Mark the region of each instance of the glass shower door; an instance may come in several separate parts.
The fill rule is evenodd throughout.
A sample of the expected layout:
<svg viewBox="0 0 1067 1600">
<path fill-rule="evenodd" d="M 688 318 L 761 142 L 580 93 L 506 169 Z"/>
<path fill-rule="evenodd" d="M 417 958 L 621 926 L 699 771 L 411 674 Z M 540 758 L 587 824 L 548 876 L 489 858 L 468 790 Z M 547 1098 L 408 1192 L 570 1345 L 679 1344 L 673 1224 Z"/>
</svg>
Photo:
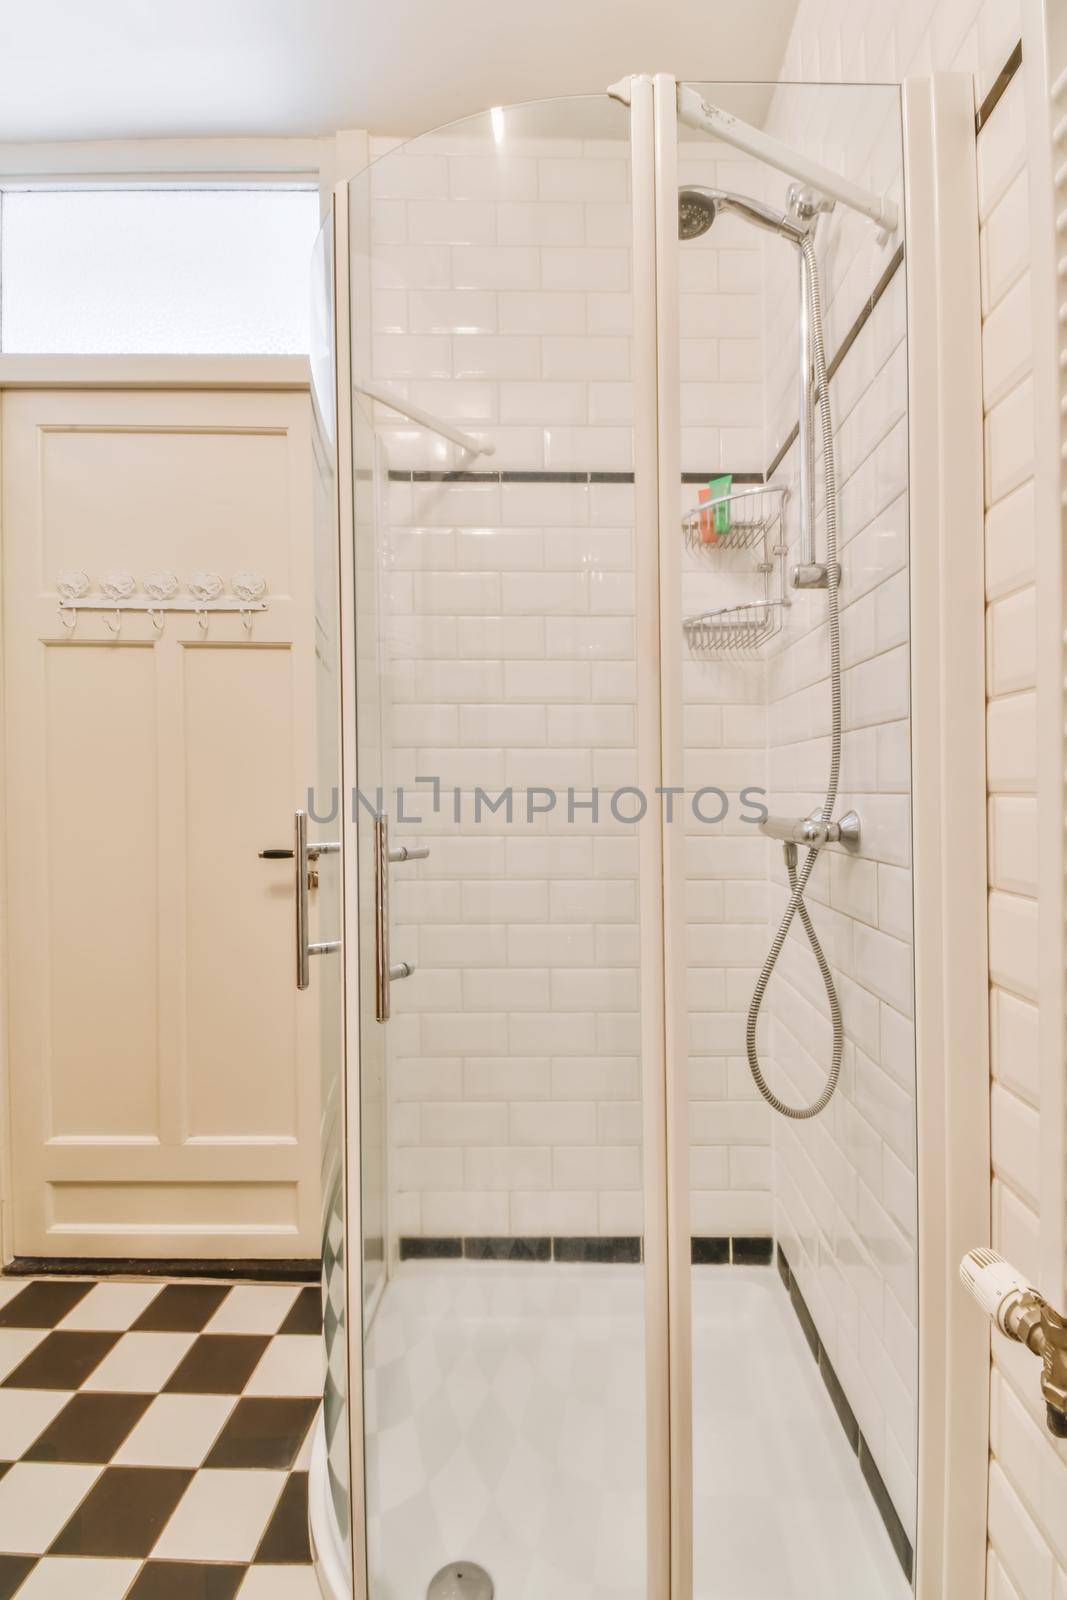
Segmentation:
<svg viewBox="0 0 1067 1600">
<path fill-rule="evenodd" d="M 688 796 L 683 858 L 684 906 L 672 930 L 677 961 L 686 968 L 684 1090 L 691 1271 L 694 1596 L 904 1598 L 910 1591 L 917 1469 L 917 1220 L 912 982 L 906 309 L 903 228 L 888 237 L 848 206 L 797 209 L 787 174 L 678 122 L 668 81 L 664 124 L 673 159 L 661 169 L 661 323 L 671 328 L 662 365 L 661 475 L 673 502 L 665 513 L 664 692 L 681 697 L 680 737 L 672 754 Z M 694 84 L 703 99 L 850 179 L 902 201 L 901 101 L 896 87 Z M 860 836 L 812 852 L 760 831 L 763 816 L 805 820 L 825 806 L 837 751 L 840 767 L 832 818 L 858 813 Z M 796 879 L 809 872 L 805 905 L 769 961 Z M 810 259 L 799 242 L 798 219 L 811 221 Z"/>
<path fill-rule="evenodd" d="M 373 1600 L 424 1593 L 441 1570 L 485 1568 L 501 1595 L 667 1600 L 662 1201 L 647 1202 L 648 1161 L 661 1158 L 660 939 L 641 816 L 658 778 L 656 662 L 638 668 L 637 631 L 655 601 L 645 580 L 657 546 L 634 429 L 635 353 L 633 175 L 628 107 L 604 97 L 495 110 L 386 153 L 349 187 L 359 793 L 357 808 L 363 986 L 391 966 L 387 1020 L 360 995 L 365 1281 L 370 1282 L 363 1362 L 368 1579 Z M 382 862 L 382 814 L 397 860 Z"/>
</svg>

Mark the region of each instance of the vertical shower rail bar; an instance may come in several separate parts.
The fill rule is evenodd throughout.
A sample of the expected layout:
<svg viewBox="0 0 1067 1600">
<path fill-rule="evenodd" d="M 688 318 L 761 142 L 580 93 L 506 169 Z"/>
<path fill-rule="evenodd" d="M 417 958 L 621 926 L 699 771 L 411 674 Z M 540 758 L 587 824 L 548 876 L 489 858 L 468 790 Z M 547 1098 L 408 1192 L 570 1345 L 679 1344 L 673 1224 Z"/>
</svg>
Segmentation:
<svg viewBox="0 0 1067 1600">
<path fill-rule="evenodd" d="M 802 561 L 813 566 L 816 562 L 815 527 L 816 515 L 814 434 L 813 429 L 815 396 L 808 275 L 804 254 L 798 250 L 798 292 L 800 337 L 798 403 L 799 450 L 798 455 Z M 784 569 L 782 595 L 788 593 Z"/>
<path fill-rule="evenodd" d="M 667 1060 L 664 990 L 664 855 L 667 832 L 659 809 L 651 807 L 638 832 L 639 863 L 640 1015 L 641 1034 L 646 1413 L 647 1589 L 649 1600 L 681 1600 L 672 1580 L 672 1507 L 675 1501 L 673 1377 L 669 1294 Z M 655 173 L 655 91 L 651 77 L 632 77 L 622 98 L 630 107 L 632 207 L 633 211 L 634 561 L 636 590 L 637 746 L 639 787 L 650 797 L 665 781 L 662 764 L 659 527 L 660 520 Z"/>
<path fill-rule="evenodd" d="M 664 828 L 663 879 L 663 962 L 665 1081 L 667 1153 L 667 1234 L 672 1506 L 671 1511 L 671 1600 L 691 1600 L 693 1592 L 693 1436 L 688 1044 L 685 899 L 686 872 L 684 823 L 678 820 Z M 659 645 L 661 766 L 666 784 L 683 782 L 682 600 L 678 534 L 681 470 L 680 303 L 678 273 L 678 143 L 677 82 L 670 74 L 655 75 L 655 195 L 659 544 Z"/>
</svg>

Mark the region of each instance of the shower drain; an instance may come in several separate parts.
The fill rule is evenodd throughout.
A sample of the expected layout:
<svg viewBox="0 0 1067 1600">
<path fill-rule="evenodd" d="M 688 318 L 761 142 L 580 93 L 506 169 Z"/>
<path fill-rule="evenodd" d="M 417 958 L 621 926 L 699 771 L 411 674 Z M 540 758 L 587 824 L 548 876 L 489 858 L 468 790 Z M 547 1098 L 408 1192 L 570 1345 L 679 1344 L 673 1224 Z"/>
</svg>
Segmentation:
<svg viewBox="0 0 1067 1600">
<path fill-rule="evenodd" d="M 436 1573 L 429 1583 L 426 1600 L 493 1600 L 494 1586 L 489 1574 L 474 1562 L 458 1561 L 449 1564 Z"/>
</svg>

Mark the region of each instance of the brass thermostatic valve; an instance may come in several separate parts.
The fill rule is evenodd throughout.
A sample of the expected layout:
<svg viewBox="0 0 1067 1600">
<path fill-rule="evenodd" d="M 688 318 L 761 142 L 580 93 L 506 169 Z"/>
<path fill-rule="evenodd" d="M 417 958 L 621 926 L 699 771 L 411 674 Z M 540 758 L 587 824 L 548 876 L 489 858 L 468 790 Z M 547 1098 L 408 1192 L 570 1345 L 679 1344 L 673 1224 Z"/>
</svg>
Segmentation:
<svg viewBox="0 0 1067 1600">
<path fill-rule="evenodd" d="M 1026 1346 L 1042 1360 L 1041 1388 L 1046 1404 L 1046 1418 L 1049 1431 L 1059 1438 L 1067 1438 L 1067 1319 L 1053 1308 L 1003 1257 L 986 1247 L 967 1252 L 960 1264 L 960 1279 L 1004 1335 Z"/>
</svg>

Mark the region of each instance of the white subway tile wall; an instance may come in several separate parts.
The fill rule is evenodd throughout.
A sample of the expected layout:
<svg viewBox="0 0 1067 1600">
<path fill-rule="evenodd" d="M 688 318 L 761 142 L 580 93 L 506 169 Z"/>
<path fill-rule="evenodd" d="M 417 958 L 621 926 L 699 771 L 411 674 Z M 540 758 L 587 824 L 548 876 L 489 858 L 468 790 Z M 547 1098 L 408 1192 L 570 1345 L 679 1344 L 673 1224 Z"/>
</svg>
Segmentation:
<svg viewBox="0 0 1067 1600">
<path fill-rule="evenodd" d="M 636 781 L 632 486 L 624 483 L 392 482 L 384 518 L 392 781 L 418 790 L 418 775 L 438 774 L 446 792 L 438 816 L 412 795 L 434 854 L 424 866 L 395 874 L 393 949 L 418 963 L 418 979 L 394 991 L 391 1137 L 393 1234 L 637 1234 L 642 1228 L 637 1012 L 637 853 L 634 829 L 602 808 L 591 816 L 588 795 Z M 624 473 L 632 469 L 629 157 L 625 114 L 617 112 L 619 139 L 513 138 L 497 149 L 486 125 L 394 152 L 373 174 L 372 377 L 451 420 L 496 446 L 494 455 L 460 463 L 454 449 L 382 409 L 389 468 Z M 743 1013 L 766 932 L 766 844 L 733 817 L 724 824 L 692 824 L 691 951 L 694 1232 L 719 1235 L 771 1232 L 770 1123 L 743 1067 Z M 753 233 L 726 222 L 684 258 L 684 469 L 707 474 L 763 470 L 761 251 Z M 687 784 L 738 788 L 765 780 L 763 671 L 687 665 Z M 526 817 L 521 793 L 513 820 L 485 808 L 474 825 L 475 789 L 492 790 L 545 785 L 559 792 L 558 809 Z M 698 140 L 685 151 L 683 180 L 752 188 L 754 175 Z M 708 576 L 689 563 L 686 603 L 702 604 Z M 451 787 L 461 789 L 464 822 L 453 821 Z"/>
<path fill-rule="evenodd" d="M 741 801 L 741 790 L 766 787 L 766 672 L 761 659 L 726 661 L 691 653 L 680 638 L 675 646 L 682 655 L 684 761 L 681 779 L 690 797 L 702 788 L 722 790 L 729 808 L 720 822 L 698 822 L 687 799 L 686 963 L 689 1018 L 690 1218 L 694 1236 L 769 1236 L 773 1226 L 770 1163 L 771 1113 L 759 1099 L 744 1060 L 745 1011 L 767 943 L 767 845 L 755 828 L 753 809 Z M 682 472 L 761 474 L 767 463 L 763 424 L 763 255 L 758 234 L 735 218 L 722 214 L 708 233 L 683 245 L 679 260 L 680 285 Z M 711 544 L 685 545 L 680 524 L 676 534 L 684 616 L 747 600 L 762 589 L 751 552 L 718 550 Z M 679 150 L 679 182 L 752 193 L 762 182 L 759 165 L 695 135 L 683 137 Z M 699 484 L 682 486 L 680 511 L 690 511 L 698 502 Z M 715 817 L 724 803 L 713 793 L 700 803 L 702 816 Z M 734 494 L 753 488 L 742 481 L 733 486 Z"/>
<path fill-rule="evenodd" d="M 1033 330 L 1028 311 L 1029 221 L 1025 99 L 1029 64 L 1026 60 L 978 137 L 986 463 L 986 579 L 988 610 L 988 745 L 993 1178 L 992 1193 L 993 1244 L 1031 1276 L 1039 1272 L 1036 1127 L 1039 1113 L 1036 999 L 1032 953 L 1036 936 L 1036 765 L 1033 662 L 1034 546 L 1032 385 Z M 1022 34 L 1019 0 L 905 0 L 891 8 L 866 0 L 801 0 L 782 72 L 783 79 L 894 80 L 945 69 L 973 73 L 977 105 L 988 93 Z M 1041 1600 L 1067 1595 L 1067 1546 L 1060 1509 L 1067 1495 L 1067 1457 L 1045 1431 L 1031 1361 L 1018 1348 L 996 1339 L 993 1346 L 988 1600 Z M 882 1065 L 890 1083 L 912 1070 L 902 1015 L 881 1000 Z M 808 1300 L 826 1339 L 840 1318 L 839 1349 L 847 1319 L 817 1296 Z M 882 1202 L 904 1235 L 908 1227 L 893 1211 L 893 1187 L 882 1142 Z M 892 1419 L 893 1389 L 876 1383 L 867 1398 Z M 853 1374 L 839 1361 L 838 1373 L 866 1428 Z M 806 1202 L 797 1235 L 814 1240 L 818 1224 Z M 883 1109 L 874 1123 L 888 1139 Z M 882 1303 L 886 1311 L 896 1303 L 887 1290 Z"/>
<path fill-rule="evenodd" d="M 812 918 L 831 965 L 842 1008 L 846 1038 L 839 1090 L 824 1114 L 807 1122 L 773 1118 L 775 1230 L 908 1536 L 915 1536 L 917 1416 L 916 1166 L 910 799 L 906 274 L 899 268 L 831 380 L 841 582 L 843 739 L 839 814 L 854 806 L 862 820 L 861 854 L 828 853 L 818 863 L 808 886 Z M 826 595 L 796 593 L 767 662 L 768 784 L 772 811 L 802 816 L 823 802 L 830 756 L 830 685 Z M 778 136 L 853 176 L 901 194 L 900 98 L 893 89 L 872 89 L 866 94 L 777 90 L 768 124 Z M 771 1076 L 786 1100 L 798 1105 L 815 1099 L 824 1083 L 833 1044 L 826 997 L 815 960 L 798 923 L 786 943 L 769 994 Z M 879 243 L 871 226 L 841 208 L 820 223 L 818 239 L 827 361 L 832 358 L 893 259 L 900 239 Z M 767 433 L 772 451 L 784 445 L 797 421 L 798 300 L 795 253 L 773 239 L 766 246 Z M 774 476 L 791 490 L 786 521 L 791 561 L 801 559 L 798 446 L 794 442 Z M 772 923 L 780 917 L 788 894 L 782 856 L 777 846 L 770 858 Z M 820 450 L 816 510 L 818 559 L 823 559 L 826 531 Z M 763 198 L 782 206 L 786 181 L 770 174 Z"/>
<path fill-rule="evenodd" d="M 383 514 L 391 781 L 409 787 L 408 812 L 426 820 L 402 832 L 425 839 L 433 853 L 424 865 L 394 871 L 394 951 L 418 963 L 417 979 L 396 989 L 391 1063 L 392 1231 L 394 1235 L 640 1234 L 642 1225 L 636 982 L 638 898 L 634 828 L 588 809 L 592 787 L 634 781 L 635 707 L 632 485 L 607 482 L 394 482 Z M 392 472 L 468 468 L 476 472 L 628 473 L 631 469 L 629 153 L 625 112 L 607 109 L 616 137 L 574 138 L 510 129 L 498 148 L 488 120 L 394 153 L 373 172 L 375 379 L 493 444 L 494 455 L 471 460 L 386 411 L 381 420 Z M 513 817 L 481 800 L 510 785 L 517 790 Z M 438 776 L 444 789 L 438 814 L 420 777 Z M 526 787 L 557 790 L 557 809 L 541 794 L 527 816 Z M 459 789 L 463 821 L 454 821 L 452 789 Z"/>
</svg>

